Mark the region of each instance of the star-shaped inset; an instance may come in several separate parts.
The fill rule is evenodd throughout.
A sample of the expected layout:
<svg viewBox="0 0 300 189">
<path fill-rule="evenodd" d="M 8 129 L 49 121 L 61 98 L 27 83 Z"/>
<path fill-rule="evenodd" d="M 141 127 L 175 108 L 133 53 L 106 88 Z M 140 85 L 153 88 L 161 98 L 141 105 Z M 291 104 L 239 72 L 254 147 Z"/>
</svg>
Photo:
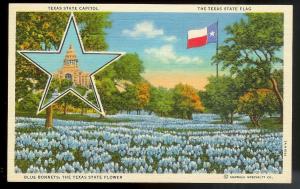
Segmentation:
<svg viewBox="0 0 300 189">
<path fill-rule="evenodd" d="M 215 32 L 213 31 L 211 31 L 210 34 L 210 36 L 215 36 Z"/>
<path fill-rule="evenodd" d="M 101 114 L 105 115 L 105 113 L 95 84 L 94 75 L 119 58 L 126 53 L 120 52 L 112 52 L 102 51 L 98 52 L 92 51 L 85 52 L 74 15 L 71 14 L 61 43 L 58 51 L 18 51 L 20 54 L 48 75 L 48 80 L 41 99 L 37 112 L 37 115 L 39 113 L 70 92 L 82 100 L 91 107 Z"/>
</svg>

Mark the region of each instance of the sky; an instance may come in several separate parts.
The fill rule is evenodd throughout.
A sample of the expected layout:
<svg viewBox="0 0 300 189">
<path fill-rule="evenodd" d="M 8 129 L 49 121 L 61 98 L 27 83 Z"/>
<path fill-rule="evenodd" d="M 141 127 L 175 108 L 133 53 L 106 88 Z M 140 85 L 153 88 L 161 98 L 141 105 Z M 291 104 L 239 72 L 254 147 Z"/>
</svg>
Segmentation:
<svg viewBox="0 0 300 189">
<path fill-rule="evenodd" d="M 145 71 L 142 76 L 155 86 L 161 86 L 170 88 L 175 86 L 178 83 L 186 83 L 191 85 L 198 89 L 203 89 L 207 82 L 207 76 L 215 75 L 216 69 L 214 65 L 211 65 L 211 58 L 216 52 L 216 43 L 210 43 L 203 47 L 187 49 L 187 31 L 193 29 L 200 29 L 208 26 L 218 21 L 219 39 L 219 45 L 222 44 L 227 35 L 224 31 L 225 27 L 236 22 L 245 17 L 243 14 L 235 13 L 211 14 L 213 13 L 114 13 L 109 16 L 112 23 L 112 27 L 106 30 L 107 35 L 106 40 L 109 46 L 109 51 L 123 51 L 127 53 L 137 53 L 144 63 Z"/>
<path fill-rule="evenodd" d="M 208 81 L 208 77 L 216 74 L 216 66 L 211 64 L 211 58 L 216 54 L 216 43 L 210 43 L 202 47 L 187 49 L 187 35 L 189 30 L 201 29 L 217 22 L 218 22 L 218 37 L 220 46 L 228 36 L 224 30 L 225 27 L 246 18 L 245 15 L 238 13 L 150 13 L 132 12 L 128 13 L 114 12 L 109 16 L 112 23 L 112 27 L 106 30 L 106 41 L 109 47 L 107 51 L 116 52 L 137 53 L 143 62 L 145 69 L 143 77 L 155 86 L 161 86 L 171 88 L 179 83 L 183 83 L 191 85 L 199 90 L 203 90 Z M 65 41 L 60 54 L 50 54 L 26 53 L 27 56 L 51 73 L 55 72 L 63 66 L 64 57 L 68 48 L 72 44 L 78 57 L 80 70 L 91 73 L 98 69 L 108 62 L 116 57 L 116 55 L 102 54 L 84 54 L 81 48 L 77 37 L 74 23 L 72 22 L 66 36 Z M 227 73 L 219 69 L 220 75 Z"/>
</svg>

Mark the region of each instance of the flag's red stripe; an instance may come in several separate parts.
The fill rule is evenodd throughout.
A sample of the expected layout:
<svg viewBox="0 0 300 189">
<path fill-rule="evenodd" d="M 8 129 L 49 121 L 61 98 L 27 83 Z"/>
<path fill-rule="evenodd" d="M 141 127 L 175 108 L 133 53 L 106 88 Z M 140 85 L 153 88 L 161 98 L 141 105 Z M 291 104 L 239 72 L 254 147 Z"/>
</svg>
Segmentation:
<svg viewBox="0 0 300 189">
<path fill-rule="evenodd" d="M 207 36 L 204 36 L 200 37 L 188 39 L 187 48 L 190 48 L 203 46 L 207 44 Z"/>
</svg>

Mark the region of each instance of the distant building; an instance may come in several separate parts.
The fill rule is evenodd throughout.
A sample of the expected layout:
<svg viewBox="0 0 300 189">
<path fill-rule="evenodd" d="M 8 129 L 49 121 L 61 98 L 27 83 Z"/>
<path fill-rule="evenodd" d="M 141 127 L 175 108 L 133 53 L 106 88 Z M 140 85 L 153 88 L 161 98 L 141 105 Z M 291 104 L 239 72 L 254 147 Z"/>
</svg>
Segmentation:
<svg viewBox="0 0 300 189">
<path fill-rule="evenodd" d="M 73 82 L 74 85 L 77 85 L 85 87 L 90 88 L 90 83 L 89 74 L 88 72 L 80 71 L 78 65 L 78 60 L 74 49 L 72 45 L 70 45 L 69 49 L 68 49 L 64 59 L 64 62 L 63 67 L 53 74 L 54 78 L 61 79 L 67 79 Z"/>
</svg>

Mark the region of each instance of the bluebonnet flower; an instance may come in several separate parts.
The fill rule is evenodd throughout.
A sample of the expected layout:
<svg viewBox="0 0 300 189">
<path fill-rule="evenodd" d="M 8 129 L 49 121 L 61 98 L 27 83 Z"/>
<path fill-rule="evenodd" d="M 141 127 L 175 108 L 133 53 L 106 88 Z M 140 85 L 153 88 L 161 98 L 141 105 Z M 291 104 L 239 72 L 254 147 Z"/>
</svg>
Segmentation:
<svg viewBox="0 0 300 189">
<path fill-rule="evenodd" d="M 248 129 L 238 123 L 231 125 L 209 123 L 219 117 L 212 114 L 205 114 L 193 115 L 194 120 L 185 120 L 144 115 L 138 116 L 117 114 L 109 117 L 120 119 L 127 118 L 133 120 L 132 122 L 107 123 L 99 122 L 91 122 L 64 120 L 54 120 L 56 131 L 26 133 L 16 132 L 16 144 L 15 159 L 23 161 L 28 161 L 30 165 L 24 172 L 36 173 L 41 172 L 72 172 L 80 173 L 84 172 L 91 173 L 107 172 L 112 173 L 182 173 L 217 173 L 215 166 L 227 173 L 282 173 L 282 132 L 270 133 L 261 133 L 261 129 Z M 39 118 L 28 118 L 16 117 L 16 127 L 29 127 L 43 125 L 44 120 Z M 16 166 L 15 172 L 23 171 Z M 78 160 L 78 156 L 83 157 L 83 162 Z M 63 166 L 54 168 L 58 163 Z M 160 127 L 165 129 L 159 132 Z"/>
</svg>

